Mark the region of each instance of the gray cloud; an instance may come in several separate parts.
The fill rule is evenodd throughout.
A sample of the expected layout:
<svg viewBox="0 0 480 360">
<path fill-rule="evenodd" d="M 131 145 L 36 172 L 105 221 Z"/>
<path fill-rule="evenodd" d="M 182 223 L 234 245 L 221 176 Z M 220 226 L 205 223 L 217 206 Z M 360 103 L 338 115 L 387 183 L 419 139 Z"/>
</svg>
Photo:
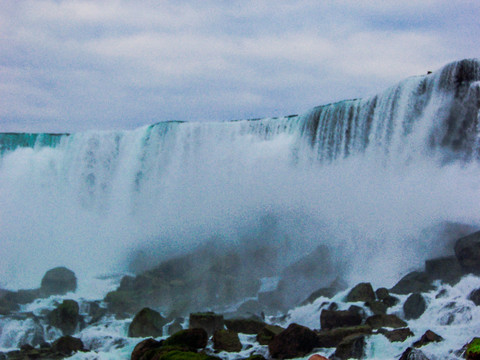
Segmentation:
<svg viewBox="0 0 480 360">
<path fill-rule="evenodd" d="M 478 57 L 476 42 L 480 34 L 478 5 L 473 0 L 454 4 L 448 1 L 362 2 L 344 0 L 335 2 L 301 1 L 292 2 L 242 1 L 227 2 L 215 1 L 190 2 L 53 0 L 5 0 L 0 7 L 0 131 L 74 131 L 92 129 L 130 128 L 158 121 L 173 119 L 207 121 L 285 115 L 301 112 L 320 104 L 343 99 L 371 95 L 406 77 L 435 69 L 450 61 L 467 57 Z"/>
</svg>

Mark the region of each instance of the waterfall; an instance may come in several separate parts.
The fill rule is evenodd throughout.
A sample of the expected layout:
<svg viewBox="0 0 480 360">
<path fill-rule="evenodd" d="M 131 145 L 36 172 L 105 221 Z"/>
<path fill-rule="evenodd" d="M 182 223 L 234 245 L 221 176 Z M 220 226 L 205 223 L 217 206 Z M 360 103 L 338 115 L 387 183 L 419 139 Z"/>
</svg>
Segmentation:
<svg viewBox="0 0 480 360">
<path fill-rule="evenodd" d="M 240 243 L 266 214 L 279 219 L 271 241 L 290 241 L 292 252 L 285 255 L 287 262 L 321 244 L 330 246 L 338 265 L 349 270 L 347 276 L 372 272 L 364 260 L 367 256 L 375 266 L 388 266 L 385 276 L 393 279 L 405 264 L 413 266 L 428 256 L 444 252 L 447 244 L 434 242 L 434 233 L 419 239 L 426 229 L 446 221 L 480 225 L 478 149 L 480 94 L 480 60 L 462 60 L 448 65 L 432 74 L 409 78 L 375 96 L 320 106 L 302 115 L 268 119 L 205 123 L 185 122 L 163 122 L 131 131 L 93 131 L 69 134 L 0 133 L 0 247 L 3 253 L 0 268 L 0 287 L 18 288 L 36 286 L 45 271 L 57 265 L 67 265 L 80 274 L 97 275 L 103 272 L 125 271 L 128 257 L 142 249 L 158 260 L 213 239 L 223 244 Z"/>
</svg>

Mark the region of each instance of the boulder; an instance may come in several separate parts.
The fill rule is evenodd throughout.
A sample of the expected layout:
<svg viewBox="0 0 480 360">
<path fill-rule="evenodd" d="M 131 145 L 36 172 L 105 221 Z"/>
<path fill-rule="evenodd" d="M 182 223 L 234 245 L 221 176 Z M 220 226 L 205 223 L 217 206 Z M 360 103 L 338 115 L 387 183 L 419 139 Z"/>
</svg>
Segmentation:
<svg viewBox="0 0 480 360">
<path fill-rule="evenodd" d="M 271 357 L 280 359 L 301 357 L 311 352 L 314 348 L 318 346 L 318 339 L 316 333 L 308 328 L 294 323 L 292 323 L 286 329 L 276 336 L 274 338 L 268 346 Z"/>
<path fill-rule="evenodd" d="M 285 329 L 279 326 L 266 324 L 263 329 L 259 331 L 256 338 L 257 342 L 261 345 L 267 345 L 272 341 L 274 337 L 284 331 Z"/>
<path fill-rule="evenodd" d="M 387 311 L 388 307 L 384 302 L 380 301 L 375 301 L 371 302 L 366 302 L 365 304 L 373 313 L 374 314 L 385 314 Z"/>
<path fill-rule="evenodd" d="M 379 315 L 374 315 L 366 319 L 366 324 L 370 326 L 370 327 L 374 329 L 378 329 L 383 327 L 394 328 L 402 328 L 407 327 L 407 323 L 402 320 L 395 315 L 387 314 L 377 314 Z"/>
<path fill-rule="evenodd" d="M 386 298 L 390 295 L 388 289 L 383 287 L 382 288 L 378 288 L 375 292 L 375 294 L 378 300 L 380 300 L 380 301 Z"/>
<path fill-rule="evenodd" d="M 163 335 L 163 327 L 166 323 L 166 320 L 156 311 L 149 308 L 145 308 L 138 312 L 135 316 L 129 327 L 128 332 L 128 337 L 159 337 Z"/>
<path fill-rule="evenodd" d="M 77 287 L 77 280 L 74 272 L 70 270 L 65 267 L 56 267 L 46 272 L 46 273 L 42 279 L 41 284 L 40 291 L 43 296 L 57 295 L 61 295 L 65 294 L 69 292 L 74 292 Z"/>
<path fill-rule="evenodd" d="M 343 340 L 349 336 L 356 335 L 367 335 L 372 333 L 372 327 L 365 325 L 361 325 L 359 326 L 338 328 L 330 330 L 322 330 L 317 333 L 318 339 L 318 347 L 325 348 L 338 346 Z"/>
<path fill-rule="evenodd" d="M 480 288 L 474 290 L 469 294 L 468 299 L 474 302 L 476 306 L 479 306 L 480 304 Z"/>
<path fill-rule="evenodd" d="M 417 319 L 426 311 L 427 305 L 425 300 L 422 295 L 418 293 L 414 293 L 409 296 L 403 305 L 403 309 L 405 317 L 408 320 L 413 319 Z"/>
<path fill-rule="evenodd" d="M 214 334 L 212 339 L 213 341 L 213 347 L 216 351 L 237 352 L 241 351 L 242 347 L 239 337 L 237 332 L 229 330 L 217 330 Z"/>
<path fill-rule="evenodd" d="M 70 335 L 74 334 L 81 319 L 79 312 L 79 306 L 77 302 L 73 300 L 65 300 L 53 310 L 49 313 L 47 317 L 50 324 L 51 325 L 61 330 L 64 335 Z"/>
<path fill-rule="evenodd" d="M 151 351 L 157 349 L 162 346 L 161 342 L 155 340 L 151 338 L 150 339 L 146 339 L 137 344 L 134 349 L 131 355 L 131 360 L 140 360 L 146 352 Z"/>
<path fill-rule="evenodd" d="M 372 302 L 376 300 L 375 294 L 371 284 L 369 283 L 361 283 L 357 285 L 348 293 L 348 294 L 345 299 L 346 302 Z"/>
<path fill-rule="evenodd" d="M 399 299 L 393 296 L 389 293 L 388 289 L 384 288 L 378 288 L 375 293 L 376 295 L 378 300 L 382 302 L 387 308 L 396 305 L 399 301 Z"/>
<path fill-rule="evenodd" d="M 464 275 L 458 259 L 454 256 L 440 258 L 430 259 L 425 262 L 425 272 L 431 279 L 436 280 L 440 280 L 446 283 L 453 285 L 457 283 L 461 278 Z"/>
<path fill-rule="evenodd" d="M 480 338 L 476 337 L 475 337 L 467 344 L 465 352 L 465 356 L 466 360 L 480 360 Z"/>
<path fill-rule="evenodd" d="M 404 351 L 399 359 L 400 360 L 429 360 L 422 351 L 411 347 L 409 347 Z"/>
<path fill-rule="evenodd" d="M 331 329 L 335 328 L 360 325 L 362 322 L 362 316 L 358 312 L 347 310 L 343 311 L 329 310 L 323 309 L 320 316 L 320 321 L 321 329 Z"/>
<path fill-rule="evenodd" d="M 183 348 L 187 348 L 193 350 L 204 348 L 206 347 L 208 339 L 208 333 L 203 329 L 196 328 L 190 329 L 182 330 L 172 335 L 163 342 L 163 346 L 178 346 Z"/>
<path fill-rule="evenodd" d="M 404 295 L 416 292 L 427 292 L 433 290 L 434 286 L 431 284 L 431 280 L 429 276 L 424 272 L 415 271 L 406 275 L 392 288 L 390 290 L 391 293 L 400 294 Z"/>
<path fill-rule="evenodd" d="M 365 340 L 365 335 L 351 335 L 342 340 L 342 342 L 338 345 L 334 354 L 335 358 L 343 360 L 350 359 L 359 359 L 364 358 L 366 341 Z"/>
<path fill-rule="evenodd" d="M 190 314 L 189 319 L 189 329 L 198 328 L 204 329 L 207 333 L 209 337 L 213 335 L 215 331 L 220 330 L 224 328 L 224 319 L 222 314 L 216 314 L 212 312 L 207 312 L 203 313 L 194 313 Z"/>
<path fill-rule="evenodd" d="M 463 271 L 478 274 L 480 273 L 480 231 L 461 238 L 456 241 L 454 249 L 455 254 L 461 267 Z"/>
<path fill-rule="evenodd" d="M 235 332 L 239 333 L 250 334 L 257 334 L 265 327 L 266 323 L 262 321 L 259 321 L 255 319 L 231 319 L 229 320 L 225 320 L 225 324 L 228 329 Z"/>
<path fill-rule="evenodd" d="M 84 347 L 83 343 L 81 339 L 70 336 L 63 336 L 53 342 L 51 349 L 54 352 L 58 352 L 65 355 L 70 355 L 75 352 L 84 351 Z"/>
<path fill-rule="evenodd" d="M 403 342 L 409 337 L 414 336 L 414 333 L 408 328 L 403 328 L 391 330 L 383 329 L 385 328 L 380 328 L 377 332 L 385 336 L 391 342 Z"/>
<path fill-rule="evenodd" d="M 443 338 L 437 334 L 430 330 L 427 330 L 421 338 L 412 345 L 417 348 L 428 344 L 432 342 L 439 342 L 443 341 Z"/>
</svg>

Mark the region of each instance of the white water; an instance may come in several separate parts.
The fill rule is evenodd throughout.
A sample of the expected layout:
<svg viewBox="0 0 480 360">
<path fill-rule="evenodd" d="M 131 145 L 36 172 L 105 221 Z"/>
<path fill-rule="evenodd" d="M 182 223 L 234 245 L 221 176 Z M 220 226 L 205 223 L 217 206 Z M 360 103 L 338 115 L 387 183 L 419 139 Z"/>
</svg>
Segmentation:
<svg viewBox="0 0 480 360">
<path fill-rule="evenodd" d="M 46 134 L 34 139 L 28 134 L 10 135 L 9 146 L 4 145 L 0 159 L 0 247 L 3 253 L 0 268 L 0 286 L 13 289 L 37 286 L 45 270 L 63 264 L 76 272 L 85 296 L 99 293 L 97 288 L 84 283 L 97 275 L 127 271 L 129 258 L 143 249 L 145 255 L 139 262 L 154 263 L 173 254 L 186 251 L 212 238 L 223 244 L 236 244 L 260 224 L 265 214 L 278 219 L 273 238 L 258 241 L 291 241 L 291 251 L 285 259 L 286 263 L 324 243 L 332 249 L 333 262 L 351 283 L 361 279 L 390 284 L 410 268 L 420 265 L 424 259 L 450 251 L 449 245 L 435 240 L 436 233 L 424 231 L 443 222 L 457 222 L 480 226 L 480 170 L 477 159 L 478 100 L 480 96 L 480 65 L 476 60 L 450 64 L 432 75 L 410 78 L 375 97 L 318 107 L 305 115 L 285 118 L 221 123 L 163 123 L 129 132 L 92 132 L 52 137 Z"/>
<path fill-rule="evenodd" d="M 284 259 L 286 264 L 321 244 L 330 247 L 335 272 L 341 273 L 351 285 L 361 281 L 371 281 L 376 286 L 390 286 L 409 270 L 422 266 L 425 259 L 452 252 L 451 239 L 442 237 L 440 223 L 456 222 L 480 227 L 480 169 L 478 159 L 478 110 L 480 102 L 480 66 L 476 60 L 451 64 L 432 75 L 408 79 L 373 98 L 349 101 L 320 107 L 298 117 L 222 123 L 163 123 L 129 132 L 91 132 L 60 136 L 21 134 L 0 135 L 0 287 L 13 289 L 37 287 L 45 271 L 55 266 L 64 265 L 74 270 L 79 278 L 79 290 L 66 297 L 78 299 L 99 299 L 116 286 L 116 277 L 95 279 L 98 275 L 122 273 L 133 269 L 129 261 L 139 255 L 137 263 L 147 266 L 174 254 L 183 252 L 212 239 L 219 245 L 241 245 L 245 237 L 268 243 L 290 241 L 290 250 Z M 411 323 L 417 340 L 428 327 L 448 340 L 423 349 L 430 359 L 443 359 L 478 333 L 479 311 L 466 298 L 470 291 L 480 286 L 479 278 L 469 277 L 453 288 L 447 287 L 448 296 L 437 300 L 433 291 L 429 296 L 429 308 L 422 318 Z M 76 333 L 93 352 L 79 355 L 74 358 L 128 358 L 138 340 L 126 338 L 127 321 L 107 320 Z M 0 319 L 0 351 L 15 348 L 31 338 L 32 319 Z M 380 334 L 369 341 L 368 358 L 397 359 L 405 346 L 401 344 L 390 344 Z M 289 319 L 315 328 L 319 326 L 318 302 L 291 311 Z M 54 297 L 25 306 L 25 312 L 53 308 Z M 262 227 L 266 215 L 276 219 L 275 226 L 267 229 Z M 455 321 L 447 327 L 442 319 L 456 311 Z M 48 341 L 59 336 L 54 332 L 45 334 Z M 458 304 L 449 310 L 445 306 L 453 300 Z"/>
</svg>

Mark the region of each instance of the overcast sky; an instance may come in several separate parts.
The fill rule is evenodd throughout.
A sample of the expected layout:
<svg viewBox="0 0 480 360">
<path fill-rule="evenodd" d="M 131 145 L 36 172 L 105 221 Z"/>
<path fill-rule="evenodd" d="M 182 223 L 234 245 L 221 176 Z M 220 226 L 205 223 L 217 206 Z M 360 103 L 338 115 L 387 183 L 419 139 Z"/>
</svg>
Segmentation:
<svg viewBox="0 0 480 360">
<path fill-rule="evenodd" d="M 128 129 L 164 120 L 215 121 L 287 115 L 304 112 L 315 106 L 335 101 L 372 95 L 407 77 L 437 69 L 450 61 L 480 56 L 480 4 L 478 0 L 367 1 L 349 0 L 203 1 L 103 0 L 1 0 L 0 5 L 0 131 L 80 131 L 94 129 Z"/>
</svg>

